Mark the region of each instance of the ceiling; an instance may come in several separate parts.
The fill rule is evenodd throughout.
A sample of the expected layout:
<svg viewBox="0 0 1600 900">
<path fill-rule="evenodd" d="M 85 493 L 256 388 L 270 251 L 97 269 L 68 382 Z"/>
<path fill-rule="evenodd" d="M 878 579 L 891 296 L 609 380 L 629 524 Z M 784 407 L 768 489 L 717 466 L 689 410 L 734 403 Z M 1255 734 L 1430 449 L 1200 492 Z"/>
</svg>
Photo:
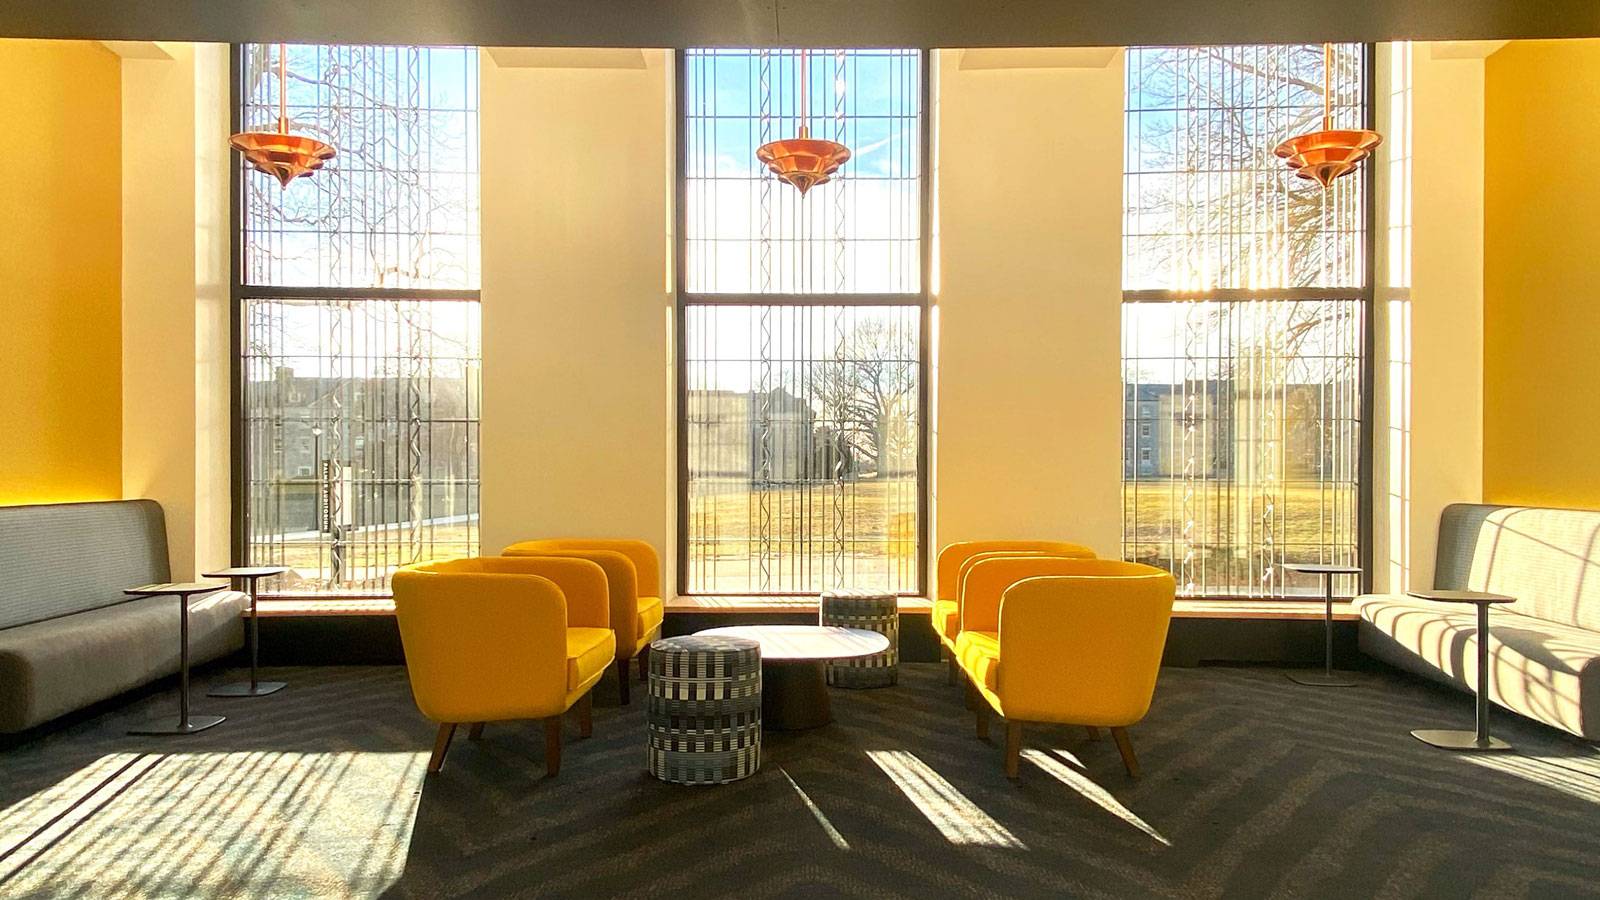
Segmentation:
<svg viewBox="0 0 1600 900">
<path fill-rule="evenodd" d="M 140 40 L 246 41 L 644 47 L 730 46 L 977 47 L 1415 40 L 1453 40 L 1600 36 L 1600 3 L 1595 0 L 1274 0 L 31 0 L 0 2 L 0 36 Z"/>
</svg>

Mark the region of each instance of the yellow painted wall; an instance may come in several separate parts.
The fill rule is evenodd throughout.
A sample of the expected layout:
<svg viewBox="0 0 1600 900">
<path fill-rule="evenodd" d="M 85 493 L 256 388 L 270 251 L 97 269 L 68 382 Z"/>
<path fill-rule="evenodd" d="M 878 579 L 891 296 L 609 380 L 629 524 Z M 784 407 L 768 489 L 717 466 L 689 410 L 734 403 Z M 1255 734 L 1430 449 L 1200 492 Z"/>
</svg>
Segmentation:
<svg viewBox="0 0 1600 900">
<path fill-rule="evenodd" d="M 0 120 L 7 134 L 0 147 L 0 273 L 0 504 L 118 498 L 121 494 L 120 315 L 121 160 L 120 59 L 95 42 L 0 40 Z"/>
<path fill-rule="evenodd" d="M 1600 362 L 1600 180 L 1593 168 L 1594 147 L 1600 146 L 1600 40 L 1514 41 L 1488 58 L 1486 67 L 1484 471 L 1483 488 L 1486 501 L 1600 509 L 1600 392 L 1596 388 Z"/>
<path fill-rule="evenodd" d="M 546 65 L 512 56 L 501 66 L 487 50 L 481 56 L 482 300 L 483 408 L 481 454 L 482 551 L 495 555 L 509 542 L 540 537 L 634 537 L 650 540 L 663 556 L 665 581 L 671 585 L 671 512 L 675 484 L 672 451 L 669 255 L 671 210 L 671 57 L 666 51 L 644 50 L 641 68 L 615 67 L 616 50 L 573 51 Z"/>
<path fill-rule="evenodd" d="M 1026 53 L 984 60 L 984 68 L 963 67 L 961 51 L 939 52 L 936 129 L 938 241 L 934 547 L 961 540 L 1013 538 L 1063 539 L 1085 543 L 1107 558 L 1121 555 L 1121 185 L 1124 71 L 1122 53 L 1108 53 L 1086 65 L 1043 65 Z M 1017 162 L 1019 147 L 1044 151 L 1048 166 Z"/>
</svg>

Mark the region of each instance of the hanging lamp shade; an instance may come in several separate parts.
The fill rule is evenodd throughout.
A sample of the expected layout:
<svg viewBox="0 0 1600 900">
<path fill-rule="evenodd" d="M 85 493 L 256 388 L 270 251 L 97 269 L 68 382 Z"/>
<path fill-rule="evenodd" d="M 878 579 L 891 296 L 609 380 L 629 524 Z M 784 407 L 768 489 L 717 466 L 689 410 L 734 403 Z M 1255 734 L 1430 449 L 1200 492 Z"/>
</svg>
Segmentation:
<svg viewBox="0 0 1600 900">
<path fill-rule="evenodd" d="M 239 151 L 251 167 L 275 177 L 284 189 L 293 180 L 322 168 L 326 161 L 336 156 L 336 151 L 331 145 L 311 138 L 289 134 L 290 121 L 287 112 L 287 61 L 285 45 L 280 43 L 278 65 L 279 87 L 279 112 L 276 131 L 250 131 L 231 135 L 229 145 Z"/>
<path fill-rule="evenodd" d="M 808 51 L 803 48 L 800 52 L 800 123 L 796 137 L 774 141 L 757 148 L 756 156 L 778 179 L 797 188 L 803 197 L 810 188 L 827 182 L 851 156 L 851 151 L 842 144 L 830 140 L 811 138 L 807 121 L 808 101 Z"/>
<path fill-rule="evenodd" d="M 1332 43 L 1325 44 L 1324 95 L 1323 129 L 1283 140 L 1274 150 L 1274 154 L 1283 160 L 1298 177 L 1315 181 L 1326 188 L 1336 179 L 1355 170 L 1384 139 L 1378 132 L 1366 129 L 1333 129 L 1332 124 L 1331 73 L 1333 59 Z"/>
</svg>

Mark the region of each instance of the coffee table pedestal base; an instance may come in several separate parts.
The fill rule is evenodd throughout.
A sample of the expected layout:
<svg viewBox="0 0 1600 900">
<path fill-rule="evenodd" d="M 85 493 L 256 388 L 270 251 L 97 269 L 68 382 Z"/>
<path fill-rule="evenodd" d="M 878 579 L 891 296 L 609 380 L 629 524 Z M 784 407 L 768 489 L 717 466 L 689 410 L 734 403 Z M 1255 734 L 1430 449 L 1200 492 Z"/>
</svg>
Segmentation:
<svg viewBox="0 0 1600 900">
<path fill-rule="evenodd" d="M 764 730 L 804 730 L 825 726 L 833 721 L 823 660 L 810 660 L 769 661 L 763 660 L 762 723 Z"/>
<path fill-rule="evenodd" d="M 1443 749 L 1469 751 L 1508 751 L 1513 749 L 1509 742 L 1487 735 L 1481 742 L 1475 731 L 1469 730 L 1435 729 L 1418 729 L 1411 732 L 1412 736 L 1429 745 Z"/>
<path fill-rule="evenodd" d="M 260 682 L 253 687 L 249 682 L 240 682 L 226 685 L 216 688 L 208 692 L 207 696 L 229 698 L 265 696 L 276 692 L 287 686 L 285 682 Z"/>
<path fill-rule="evenodd" d="M 172 735 L 191 734 L 206 730 L 225 721 L 225 717 L 210 715 L 191 715 L 185 724 L 180 717 L 174 717 L 152 720 L 127 732 L 131 735 Z"/>
</svg>

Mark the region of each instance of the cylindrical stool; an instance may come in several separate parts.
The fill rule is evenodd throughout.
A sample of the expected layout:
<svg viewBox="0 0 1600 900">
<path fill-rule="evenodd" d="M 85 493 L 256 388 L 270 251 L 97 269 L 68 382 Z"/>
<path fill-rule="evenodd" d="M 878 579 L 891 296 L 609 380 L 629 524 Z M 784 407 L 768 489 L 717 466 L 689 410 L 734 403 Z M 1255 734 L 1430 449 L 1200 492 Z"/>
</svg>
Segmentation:
<svg viewBox="0 0 1600 900">
<path fill-rule="evenodd" d="M 826 666 L 827 683 L 832 686 L 851 688 L 887 687 L 898 683 L 899 620 L 898 601 L 896 595 L 876 591 L 847 589 L 823 592 L 820 597 L 819 622 L 822 626 L 837 626 L 874 631 L 885 635 L 889 642 L 888 648 L 878 654 L 828 662 Z"/>
<path fill-rule="evenodd" d="M 657 640 L 650 645 L 647 720 L 647 770 L 662 781 L 681 784 L 721 784 L 748 777 L 759 769 L 761 730 L 761 659 L 759 643 L 745 638 L 688 635 Z"/>
</svg>

